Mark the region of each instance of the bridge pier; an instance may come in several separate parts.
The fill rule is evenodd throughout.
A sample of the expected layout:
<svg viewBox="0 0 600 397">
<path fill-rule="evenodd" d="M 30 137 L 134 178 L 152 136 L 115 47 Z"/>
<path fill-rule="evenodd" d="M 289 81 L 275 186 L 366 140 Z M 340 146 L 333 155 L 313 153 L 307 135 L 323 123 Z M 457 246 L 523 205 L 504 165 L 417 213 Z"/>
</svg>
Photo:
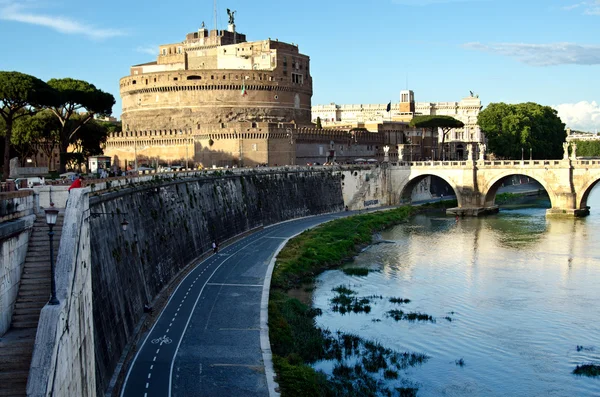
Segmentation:
<svg viewBox="0 0 600 397">
<path fill-rule="evenodd" d="M 546 216 L 559 217 L 585 217 L 590 215 L 590 207 L 588 206 L 582 209 L 562 208 L 551 208 L 546 211 Z"/>
</svg>

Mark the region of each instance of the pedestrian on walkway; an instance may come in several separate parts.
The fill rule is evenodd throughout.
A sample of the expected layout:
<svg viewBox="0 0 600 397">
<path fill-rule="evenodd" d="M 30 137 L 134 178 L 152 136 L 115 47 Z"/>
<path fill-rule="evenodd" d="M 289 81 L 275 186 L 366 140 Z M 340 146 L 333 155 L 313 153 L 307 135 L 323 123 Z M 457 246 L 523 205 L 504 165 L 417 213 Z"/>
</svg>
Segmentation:
<svg viewBox="0 0 600 397">
<path fill-rule="evenodd" d="M 82 186 L 82 181 L 84 180 L 83 176 L 80 176 L 76 179 L 75 179 L 68 189 L 69 193 L 73 188 L 81 188 Z"/>
<path fill-rule="evenodd" d="M 218 251 L 218 244 L 215 239 L 212 244 L 213 252 L 215 255 Z"/>
</svg>

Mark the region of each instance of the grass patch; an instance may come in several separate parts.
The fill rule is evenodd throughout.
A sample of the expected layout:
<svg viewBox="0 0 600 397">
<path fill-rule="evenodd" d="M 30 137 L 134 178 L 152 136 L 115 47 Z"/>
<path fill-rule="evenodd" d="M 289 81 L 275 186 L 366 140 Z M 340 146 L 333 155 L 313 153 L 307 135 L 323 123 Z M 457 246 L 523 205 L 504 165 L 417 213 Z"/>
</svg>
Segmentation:
<svg viewBox="0 0 600 397">
<path fill-rule="evenodd" d="M 583 376 L 592 377 L 596 377 L 600 376 L 600 365 L 590 364 L 584 364 L 582 365 L 577 365 L 577 367 L 573 370 L 573 374 Z"/>
<path fill-rule="evenodd" d="M 369 273 L 369 269 L 365 268 L 345 268 L 341 270 L 347 275 L 352 276 L 367 276 Z"/>
<path fill-rule="evenodd" d="M 309 365 L 319 360 L 341 360 L 353 355 L 365 357 L 368 368 L 388 369 L 397 371 L 406 366 L 423 362 L 428 357 L 412 353 L 396 353 L 371 343 L 370 348 L 356 336 L 343 334 L 334 335 L 330 332 L 316 327 L 315 318 L 320 312 L 287 295 L 288 289 L 301 287 L 303 283 L 311 283 L 318 274 L 327 269 L 341 265 L 359 252 L 362 247 L 370 244 L 374 233 L 402 222 L 417 210 L 407 206 L 388 211 L 369 213 L 335 220 L 306 231 L 288 242 L 283 250 L 279 253 L 273 273 L 269 306 L 269 332 L 274 364 L 282 396 L 363 396 L 388 395 L 392 393 L 370 374 L 365 365 L 359 360 L 350 364 L 341 362 L 336 365 L 333 375 L 329 378 L 324 374 L 316 371 Z M 351 311 L 366 311 L 371 299 L 384 297 L 356 297 L 356 292 L 344 286 L 333 289 L 338 295 L 334 298 L 337 305 Z"/>
<path fill-rule="evenodd" d="M 374 233 L 400 223 L 417 210 L 411 207 L 405 206 L 393 210 L 370 213 L 339 219 L 326 223 L 304 232 L 288 242 L 285 247 L 278 255 L 272 277 L 272 287 L 287 290 L 305 282 L 311 281 L 314 277 L 323 271 L 341 264 L 347 259 L 357 254 L 361 248 L 371 243 L 373 234 Z"/>
</svg>

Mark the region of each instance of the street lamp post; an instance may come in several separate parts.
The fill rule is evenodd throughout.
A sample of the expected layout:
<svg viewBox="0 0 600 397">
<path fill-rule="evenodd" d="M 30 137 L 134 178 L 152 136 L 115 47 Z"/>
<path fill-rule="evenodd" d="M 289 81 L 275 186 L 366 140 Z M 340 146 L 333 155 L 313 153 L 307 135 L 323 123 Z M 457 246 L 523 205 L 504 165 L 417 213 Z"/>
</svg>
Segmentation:
<svg viewBox="0 0 600 397">
<path fill-rule="evenodd" d="M 522 148 L 522 157 L 521 159 L 523 162 L 524 158 L 524 149 L 522 146 L 521 150 Z"/>
<path fill-rule="evenodd" d="M 50 249 L 51 278 L 51 297 L 49 303 L 51 305 L 56 305 L 60 303 L 56 296 L 55 271 L 54 261 L 53 244 L 53 237 L 54 235 L 53 228 L 56 223 L 59 210 L 54 207 L 54 203 L 50 203 L 51 208 L 45 209 L 46 222 L 49 227 L 48 237 L 49 235 Z"/>
<path fill-rule="evenodd" d="M 532 161 L 532 148 L 530 148 L 530 161 Z"/>
</svg>

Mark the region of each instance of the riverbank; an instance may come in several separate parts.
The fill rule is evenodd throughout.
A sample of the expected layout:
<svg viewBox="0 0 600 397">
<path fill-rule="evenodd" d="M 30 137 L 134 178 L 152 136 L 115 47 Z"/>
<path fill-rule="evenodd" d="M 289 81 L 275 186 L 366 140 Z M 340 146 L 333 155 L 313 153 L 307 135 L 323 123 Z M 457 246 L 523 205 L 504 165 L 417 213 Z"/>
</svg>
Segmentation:
<svg viewBox="0 0 600 397">
<path fill-rule="evenodd" d="M 316 328 L 315 317 L 321 313 L 287 294 L 289 290 L 313 282 L 317 275 L 326 270 L 338 266 L 358 253 L 360 249 L 372 242 L 373 234 L 402 222 L 419 210 L 412 207 L 405 206 L 393 210 L 370 213 L 339 219 L 306 231 L 290 241 L 278 256 L 272 278 L 269 306 L 269 332 L 274 364 L 282 397 L 299 395 L 322 396 L 397 394 L 404 396 L 416 395 L 416 387 L 402 385 L 390 390 L 378 378 L 397 379 L 399 370 L 425 361 L 428 357 L 407 352 L 395 352 L 369 341 L 363 340 L 355 335 L 335 334 Z M 320 372 L 315 371 L 310 365 L 320 360 L 330 360 L 339 359 L 330 378 Z M 355 365 L 351 367 L 342 363 L 340 358 L 351 356 L 357 357 Z"/>
</svg>

